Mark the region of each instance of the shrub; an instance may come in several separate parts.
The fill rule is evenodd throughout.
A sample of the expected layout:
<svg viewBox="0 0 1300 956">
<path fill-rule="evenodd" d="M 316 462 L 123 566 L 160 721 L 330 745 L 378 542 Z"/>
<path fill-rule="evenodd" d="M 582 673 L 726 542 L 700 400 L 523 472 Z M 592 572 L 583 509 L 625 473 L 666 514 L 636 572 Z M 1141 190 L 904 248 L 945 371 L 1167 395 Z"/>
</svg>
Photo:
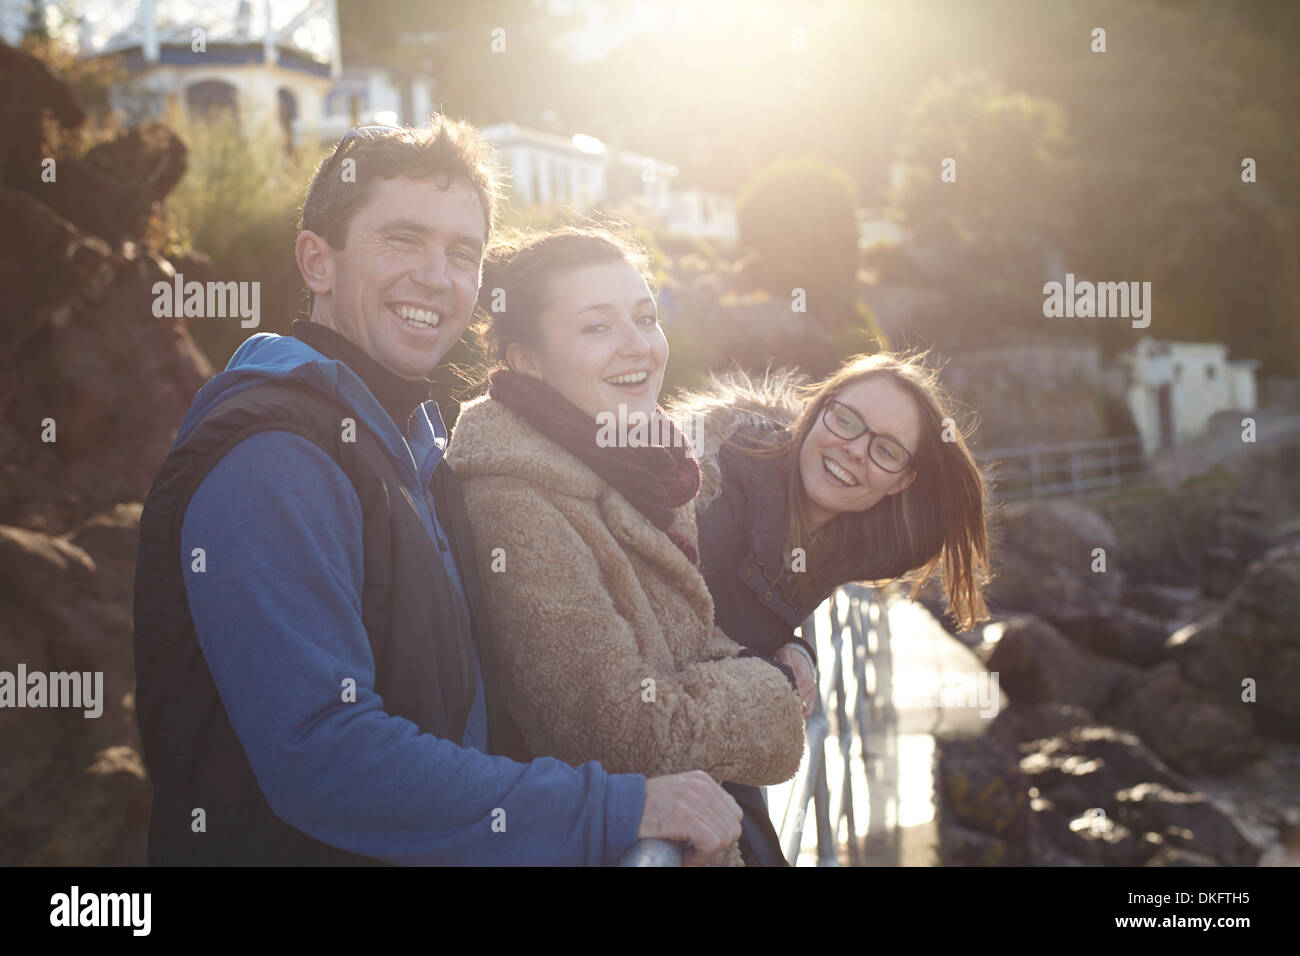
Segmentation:
<svg viewBox="0 0 1300 956">
<path fill-rule="evenodd" d="M 167 201 L 167 255 L 179 258 L 197 250 L 211 258 L 211 276 L 221 281 L 260 281 L 262 323 L 253 331 L 227 321 L 192 320 L 190 334 L 216 368 L 223 368 L 236 347 L 254 331 L 285 331 L 295 317 L 305 317 L 306 294 L 293 256 L 299 210 L 321 151 L 306 147 L 286 154 L 279 130 L 268 126 L 248 136 L 234 116 L 224 112 L 198 119 L 178 109 L 170 111 L 167 121 L 189 148 L 187 173 Z"/>
<path fill-rule="evenodd" d="M 806 289 L 808 310 L 829 333 L 854 321 L 853 290 L 858 260 L 858 241 L 855 186 L 848 174 L 817 157 L 781 159 L 760 170 L 742 189 L 736 206 L 741 249 L 755 254 L 764 285 L 778 297 L 788 297 L 792 288 Z"/>
</svg>

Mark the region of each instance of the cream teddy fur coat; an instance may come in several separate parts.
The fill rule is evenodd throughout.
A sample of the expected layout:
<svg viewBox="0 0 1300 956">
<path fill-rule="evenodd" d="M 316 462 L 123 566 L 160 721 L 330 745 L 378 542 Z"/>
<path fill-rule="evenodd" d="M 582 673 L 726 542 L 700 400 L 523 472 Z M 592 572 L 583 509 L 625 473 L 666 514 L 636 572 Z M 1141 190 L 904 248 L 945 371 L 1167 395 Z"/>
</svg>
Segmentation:
<svg viewBox="0 0 1300 956">
<path fill-rule="evenodd" d="M 804 728 L 799 700 L 781 671 L 760 658 L 738 656 L 741 648 L 714 625 L 714 605 L 703 576 L 677 546 L 592 469 L 495 400 L 484 395 L 463 406 L 446 455 L 463 486 L 492 627 L 491 641 L 505 703 L 534 754 L 553 756 L 574 765 L 596 759 L 610 772 L 660 775 L 702 769 L 720 781 L 769 786 L 793 777 L 803 756 Z M 677 508 L 672 530 L 697 540 L 693 503 Z M 713 862 L 740 865 L 739 850 L 734 845 Z"/>
</svg>

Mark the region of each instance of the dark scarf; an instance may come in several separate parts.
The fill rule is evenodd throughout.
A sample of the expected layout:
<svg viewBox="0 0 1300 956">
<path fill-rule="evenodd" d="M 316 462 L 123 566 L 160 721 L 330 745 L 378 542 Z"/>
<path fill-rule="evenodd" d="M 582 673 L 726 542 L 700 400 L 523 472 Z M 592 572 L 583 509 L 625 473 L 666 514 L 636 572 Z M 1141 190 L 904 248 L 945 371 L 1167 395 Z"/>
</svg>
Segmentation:
<svg viewBox="0 0 1300 956">
<path fill-rule="evenodd" d="M 295 320 L 291 327 L 291 335 L 327 357 L 343 362 L 359 377 L 392 418 L 405 436 L 409 419 L 415 408 L 430 398 L 435 384 L 431 379 L 408 379 L 393 372 L 344 336 L 320 324 L 305 320 Z"/>
<path fill-rule="evenodd" d="M 603 447 L 596 443 L 598 426 L 594 419 L 563 397 L 558 391 L 538 379 L 502 368 L 490 376 L 489 394 L 550 439 L 561 445 L 622 494 L 636 509 L 671 539 L 694 564 L 698 564 L 698 550 L 685 536 L 669 531 L 675 509 L 695 499 L 701 482 L 700 468 L 673 423 L 664 415 L 664 420 L 671 432 L 669 446 Z M 656 406 L 657 414 L 665 414 Z"/>
</svg>

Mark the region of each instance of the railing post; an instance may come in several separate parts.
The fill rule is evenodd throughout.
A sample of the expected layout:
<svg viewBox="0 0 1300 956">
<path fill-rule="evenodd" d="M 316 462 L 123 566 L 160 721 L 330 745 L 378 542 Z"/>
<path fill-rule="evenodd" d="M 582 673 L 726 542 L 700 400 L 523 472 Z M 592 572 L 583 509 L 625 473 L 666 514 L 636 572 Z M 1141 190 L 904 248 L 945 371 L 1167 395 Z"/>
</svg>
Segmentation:
<svg viewBox="0 0 1300 956">
<path fill-rule="evenodd" d="M 1041 478 L 1041 465 L 1040 450 L 1037 445 L 1031 450 L 1030 457 L 1030 469 L 1031 495 L 1035 498 L 1039 497 L 1039 486 Z"/>
</svg>

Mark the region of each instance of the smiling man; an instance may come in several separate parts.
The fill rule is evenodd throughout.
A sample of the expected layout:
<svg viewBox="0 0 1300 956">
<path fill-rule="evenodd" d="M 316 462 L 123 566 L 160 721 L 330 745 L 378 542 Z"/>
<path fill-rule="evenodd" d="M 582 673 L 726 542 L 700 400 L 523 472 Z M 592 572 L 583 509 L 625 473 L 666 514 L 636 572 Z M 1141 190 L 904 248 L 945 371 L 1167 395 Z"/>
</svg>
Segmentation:
<svg viewBox="0 0 1300 956">
<path fill-rule="evenodd" d="M 465 330 L 475 301 L 498 191 L 485 146 L 471 127 L 437 117 L 427 130 L 363 127 L 348 134 L 318 169 L 305 202 L 295 257 L 311 298 L 310 320 L 294 322 L 291 335 L 254 334 L 196 397 L 144 505 L 135 593 L 136 703 L 145 755 L 155 790 L 148 859 L 161 864 L 610 864 L 642 836 L 688 841 L 704 859 L 739 838 L 740 808 L 703 772 L 647 779 L 543 758 L 523 764 L 499 756 L 512 729 L 493 694 L 493 662 L 479 653 L 486 621 L 461 491 L 442 454 L 448 437 L 427 378 Z"/>
</svg>

